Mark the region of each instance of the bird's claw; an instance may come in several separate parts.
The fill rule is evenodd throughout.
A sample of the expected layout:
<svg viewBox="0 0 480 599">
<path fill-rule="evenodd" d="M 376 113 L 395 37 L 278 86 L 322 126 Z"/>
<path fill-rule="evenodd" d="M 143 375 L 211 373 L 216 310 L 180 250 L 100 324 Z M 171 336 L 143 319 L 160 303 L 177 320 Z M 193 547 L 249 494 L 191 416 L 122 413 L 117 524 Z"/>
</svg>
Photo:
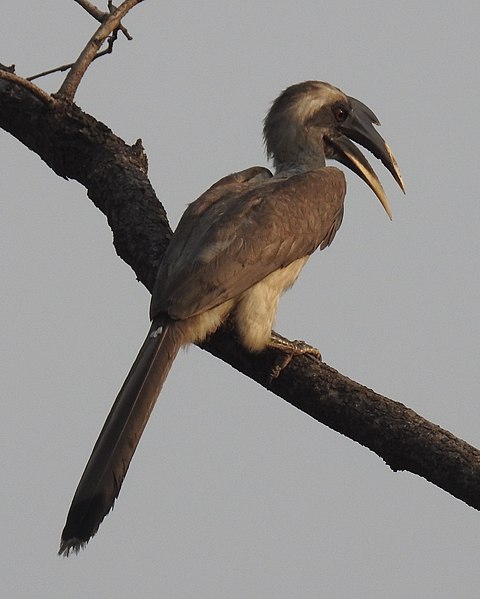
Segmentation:
<svg viewBox="0 0 480 599">
<path fill-rule="evenodd" d="M 292 355 L 305 355 L 307 354 L 321 360 L 321 354 L 319 350 L 302 340 L 290 340 L 272 331 L 271 339 L 269 345 L 269 346 L 273 348 L 282 350 Z"/>
<path fill-rule="evenodd" d="M 270 380 L 276 379 L 280 374 L 288 365 L 294 356 L 309 356 L 313 359 L 322 361 L 320 350 L 311 346 L 302 340 L 290 340 L 276 333 L 272 332 L 271 341 L 270 339 L 269 347 L 281 350 L 284 355 L 279 355 L 273 368 L 270 376 Z"/>
</svg>

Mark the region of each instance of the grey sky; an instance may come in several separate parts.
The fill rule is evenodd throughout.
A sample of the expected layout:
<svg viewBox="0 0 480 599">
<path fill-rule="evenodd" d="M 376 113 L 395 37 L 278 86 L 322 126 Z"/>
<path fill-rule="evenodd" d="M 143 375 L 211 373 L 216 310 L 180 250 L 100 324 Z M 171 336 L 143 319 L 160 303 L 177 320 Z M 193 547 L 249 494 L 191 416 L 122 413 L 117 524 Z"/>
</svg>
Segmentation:
<svg viewBox="0 0 480 599">
<path fill-rule="evenodd" d="M 2 405 L 0 584 L 8 598 L 152 597 L 218 599 L 228 598 L 471 598 L 479 595 L 480 514 L 424 480 L 407 473 L 392 473 L 376 455 L 323 426 L 194 347 L 176 361 L 135 457 L 116 507 L 84 552 L 67 560 L 55 555 L 71 497 L 100 428 L 148 327 L 148 294 L 114 252 L 108 225 L 77 183 L 61 180 L 19 142 L 0 132 L 2 216 L 0 226 Z M 149 157 L 150 177 L 174 225 L 185 206 L 220 176 L 264 161 L 260 124 L 272 99 L 287 85 L 307 79 L 327 80 L 368 104 L 383 122 L 381 132 L 397 156 L 408 191 L 404 198 L 383 166 L 372 161 L 389 195 L 395 219 L 390 223 L 372 192 L 350 173 L 344 222 L 331 248 L 313 257 L 295 287 L 283 299 L 276 329 L 293 338 L 303 338 L 320 348 L 326 362 L 352 378 L 407 405 L 474 445 L 480 445 L 477 387 L 480 331 L 478 144 L 480 131 L 478 62 L 480 9 L 477 2 L 283 2 L 143 2 L 125 22 L 135 40 L 118 40 L 114 54 L 92 65 L 80 88 L 76 102 L 130 143 L 141 137 Z M 16 64 L 19 75 L 28 75 L 74 59 L 93 31 L 94 23 L 74 2 L 18 2 L 1 11 L 0 62 Z M 59 87 L 60 75 L 40 81 L 50 92 Z"/>
</svg>

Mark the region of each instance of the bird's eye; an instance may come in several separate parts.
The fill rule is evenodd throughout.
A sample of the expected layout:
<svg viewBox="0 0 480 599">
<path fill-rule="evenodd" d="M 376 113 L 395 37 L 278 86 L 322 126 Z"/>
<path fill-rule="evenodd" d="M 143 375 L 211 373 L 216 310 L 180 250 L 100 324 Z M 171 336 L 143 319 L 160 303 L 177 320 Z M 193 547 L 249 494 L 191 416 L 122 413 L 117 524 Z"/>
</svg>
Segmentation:
<svg viewBox="0 0 480 599">
<path fill-rule="evenodd" d="M 344 122 L 348 116 L 349 113 L 348 108 L 343 105 L 339 104 L 338 104 L 333 107 L 333 113 L 335 118 L 337 122 Z"/>
</svg>

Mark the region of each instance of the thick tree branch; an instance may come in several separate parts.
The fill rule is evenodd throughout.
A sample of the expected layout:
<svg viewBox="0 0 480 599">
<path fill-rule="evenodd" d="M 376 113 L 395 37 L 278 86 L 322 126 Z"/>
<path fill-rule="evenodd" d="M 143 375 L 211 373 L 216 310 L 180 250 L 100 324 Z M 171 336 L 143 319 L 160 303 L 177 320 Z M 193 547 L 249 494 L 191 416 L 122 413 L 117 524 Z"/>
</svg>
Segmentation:
<svg viewBox="0 0 480 599">
<path fill-rule="evenodd" d="M 426 420 L 401 404 L 381 396 L 338 373 L 328 366 L 307 356 L 294 358 L 275 380 L 271 378 L 272 369 L 280 355 L 272 349 L 257 356 L 242 350 L 228 326 L 208 340 L 203 347 L 312 417 L 374 451 L 394 470 L 408 470 L 422 476 L 473 507 L 480 510 L 480 451 Z M 140 141 L 130 147 L 102 124 L 73 105 L 45 102 L 34 91 L 14 80 L 0 79 L 0 126 L 36 153 L 60 176 L 77 180 L 86 187 L 89 197 L 106 216 L 114 234 L 114 242 L 117 252 L 135 271 L 139 280 L 151 291 L 158 264 L 167 246 L 171 233 L 163 208 L 157 199 L 147 176 L 147 163 Z"/>
</svg>

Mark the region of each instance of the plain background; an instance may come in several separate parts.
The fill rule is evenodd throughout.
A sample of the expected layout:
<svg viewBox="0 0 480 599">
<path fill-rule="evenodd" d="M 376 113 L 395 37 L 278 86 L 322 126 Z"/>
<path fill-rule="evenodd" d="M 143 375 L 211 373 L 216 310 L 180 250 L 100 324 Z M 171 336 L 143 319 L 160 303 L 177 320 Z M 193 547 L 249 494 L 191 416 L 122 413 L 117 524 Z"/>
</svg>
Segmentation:
<svg viewBox="0 0 480 599">
<path fill-rule="evenodd" d="M 177 360 L 132 464 L 117 504 L 85 551 L 66 560 L 56 556 L 61 529 L 76 486 L 101 425 L 148 329 L 148 293 L 115 254 L 108 225 L 79 184 L 59 179 L 39 158 L 2 130 L 0 140 L 1 411 L 0 585 L 5 598 L 155 597 L 178 598 L 473 598 L 479 594 L 480 517 L 476 511 L 415 475 L 391 472 L 376 455 L 321 425 L 204 352 L 192 347 Z M 282 301 L 276 329 L 292 338 L 303 338 L 321 349 L 325 361 L 350 377 L 405 404 L 474 445 L 480 444 L 478 385 L 480 279 L 478 270 L 480 203 L 478 187 L 480 11 L 478 2 L 414 1 L 190 2 L 143 2 L 124 21 L 135 40 L 128 43 L 120 36 L 113 54 L 91 65 L 75 101 L 131 144 L 140 136 L 148 154 L 151 180 L 174 226 L 185 206 L 221 176 L 265 161 L 260 124 L 273 98 L 288 85 L 307 79 L 326 80 L 368 104 L 382 121 L 381 132 L 396 154 L 408 190 L 405 198 L 381 164 L 371 159 L 390 197 L 395 220 L 391 224 L 371 191 L 349 172 L 345 219 L 332 247 L 312 258 L 295 287 Z M 97 26 L 75 2 L 18 2 L 3 6 L 0 27 L 0 61 L 26 76 L 74 60 Z M 64 76 L 56 75 L 38 82 L 49 91 L 57 90 Z"/>
</svg>

